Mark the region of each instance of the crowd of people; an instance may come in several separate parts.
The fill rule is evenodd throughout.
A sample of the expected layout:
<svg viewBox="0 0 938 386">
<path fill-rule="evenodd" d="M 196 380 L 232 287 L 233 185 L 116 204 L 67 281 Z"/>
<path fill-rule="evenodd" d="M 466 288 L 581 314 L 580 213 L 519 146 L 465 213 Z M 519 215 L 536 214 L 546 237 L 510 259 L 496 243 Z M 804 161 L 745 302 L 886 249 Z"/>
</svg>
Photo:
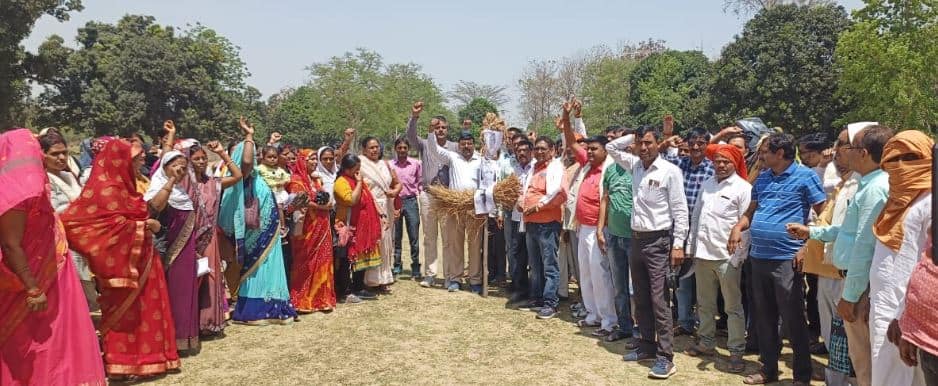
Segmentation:
<svg viewBox="0 0 938 386">
<path fill-rule="evenodd" d="M 453 143 L 445 116 L 432 117 L 425 138 L 417 130 L 424 103 L 413 104 L 405 135 L 388 144 L 368 135 L 355 143 L 356 131 L 348 128 L 340 145 L 309 148 L 287 145 L 276 131 L 259 147 L 252 126 L 241 118 L 242 140 L 227 145 L 180 137 L 173 122 L 167 121 L 149 146 L 141 135 L 83 140 L 79 157 L 73 157 L 64 137 L 56 130 L 7 130 L 0 138 L 0 384 L 104 384 L 107 380 L 135 380 L 180 370 L 180 356 L 198 355 L 201 340 L 223 337 L 228 324 L 289 324 L 303 315 L 376 300 L 393 293 L 393 285 L 404 273 L 403 232 L 409 236 L 410 278 L 424 287 L 483 294 L 487 282 L 506 290 L 510 303 L 543 319 L 555 318 L 565 300 L 576 325 L 604 342 L 625 341 L 625 362 L 651 361 L 650 378 L 666 379 L 676 373 L 674 336 L 687 335 L 696 339 L 683 353 L 693 357 L 716 357 L 718 336 L 726 335 L 728 372 L 744 373 L 746 352 L 758 353 L 761 369 L 742 378 L 747 385 L 777 382 L 783 338 L 790 342 L 794 384 L 823 380 L 830 385 L 938 385 L 938 325 L 931 320 L 938 305 L 938 269 L 930 254 L 932 138 L 917 130 L 898 131 L 871 121 L 848 125 L 833 142 L 818 133 L 797 139 L 778 130 L 762 135 L 732 125 L 714 134 L 698 127 L 676 137 L 670 117 L 661 126 L 610 127 L 600 134 L 589 135 L 576 99 L 566 102 L 555 124 L 562 134 L 557 139 L 507 126 L 494 113 L 484 118 L 481 139 L 464 129 Z M 434 209 L 433 186 L 476 193 L 476 218 L 485 219 L 483 233 L 457 214 Z M 517 177 L 522 188 L 514 206 L 485 204 L 493 184 Z M 813 371 L 811 354 L 827 354 L 828 363 L 823 375 Z"/>
</svg>

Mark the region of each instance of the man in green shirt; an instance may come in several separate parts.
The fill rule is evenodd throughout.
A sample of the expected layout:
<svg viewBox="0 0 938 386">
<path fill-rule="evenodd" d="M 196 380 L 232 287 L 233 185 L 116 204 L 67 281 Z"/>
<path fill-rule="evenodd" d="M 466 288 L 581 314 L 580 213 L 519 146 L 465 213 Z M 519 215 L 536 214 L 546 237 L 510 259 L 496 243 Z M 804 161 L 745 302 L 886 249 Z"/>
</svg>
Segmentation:
<svg viewBox="0 0 938 386">
<path fill-rule="evenodd" d="M 597 237 L 599 245 L 610 265 L 615 293 L 614 301 L 618 320 L 618 328 L 604 339 L 609 342 L 633 337 L 634 323 L 631 314 L 630 285 L 629 278 L 628 252 L 631 236 L 631 218 L 633 201 L 632 196 L 632 177 L 631 172 L 614 163 L 609 167 L 605 173 L 602 181 L 604 194 L 601 200 Z M 607 129 L 606 135 L 615 139 L 625 134 L 626 129 L 617 127 Z"/>
</svg>

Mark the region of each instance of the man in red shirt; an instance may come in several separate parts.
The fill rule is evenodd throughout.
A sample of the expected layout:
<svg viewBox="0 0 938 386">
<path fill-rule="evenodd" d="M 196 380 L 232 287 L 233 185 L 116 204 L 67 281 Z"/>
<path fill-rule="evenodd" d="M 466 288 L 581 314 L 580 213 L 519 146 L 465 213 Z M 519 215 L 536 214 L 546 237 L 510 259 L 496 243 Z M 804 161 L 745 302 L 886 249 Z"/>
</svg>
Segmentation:
<svg viewBox="0 0 938 386">
<path fill-rule="evenodd" d="M 584 146 L 576 142 L 576 138 L 570 124 L 569 114 L 573 106 L 566 102 L 563 109 L 562 128 L 566 143 L 570 146 L 580 167 L 574 177 L 569 193 L 576 196 L 576 205 L 574 209 L 574 218 L 578 226 L 578 258 L 580 273 L 581 296 L 588 316 L 576 324 L 581 327 L 600 327 L 591 334 L 604 338 L 615 330 L 618 321 L 614 304 L 614 290 L 611 272 L 599 247 L 596 236 L 602 192 L 602 179 L 604 171 L 613 161 L 607 157 L 605 146 L 608 140 L 605 136 L 596 136 L 587 138 Z"/>
</svg>

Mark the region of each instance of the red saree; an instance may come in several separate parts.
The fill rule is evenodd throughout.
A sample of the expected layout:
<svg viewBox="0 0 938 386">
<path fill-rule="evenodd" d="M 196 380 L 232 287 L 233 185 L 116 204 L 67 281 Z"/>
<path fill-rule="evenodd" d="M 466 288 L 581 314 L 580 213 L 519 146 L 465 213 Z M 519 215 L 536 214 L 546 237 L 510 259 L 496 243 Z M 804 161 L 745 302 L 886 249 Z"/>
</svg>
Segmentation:
<svg viewBox="0 0 938 386">
<path fill-rule="evenodd" d="M 101 333 L 104 337 L 105 362 L 107 374 L 144 376 L 163 373 L 180 366 L 175 339 L 175 331 L 168 300 L 166 281 L 160 258 L 153 245 L 152 235 L 146 228 L 148 210 L 141 193 L 137 191 L 130 144 L 120 139 L 109 143 L 95 158 L 91 175 L 80 196 L 62 216 L 71 247 L 86 257 L 95 276 L 101 295 L 98 299 L 102 309 Z"/>
<path fill-rule="evenodd" d="M 297 311 L 305 313 L 335 309 L 336 304 L 333 267 L 332 237 L 329 211 L 308 208 L 304 218 L 302 234 L 293 238 L 292 246 L 293 256 L 290 285 L 290 293 L 291 301 Z M 304 192 L 308 195 L 311 202 L 315 199 L 316 192 L 322 189 L 321 183 L 310 179 L 306 159 L 313 152 L 301 151 L 299 159 L 292 167 L 291 181 L 287 186 L 288 192 L 296 194 Z"/>
</svg>

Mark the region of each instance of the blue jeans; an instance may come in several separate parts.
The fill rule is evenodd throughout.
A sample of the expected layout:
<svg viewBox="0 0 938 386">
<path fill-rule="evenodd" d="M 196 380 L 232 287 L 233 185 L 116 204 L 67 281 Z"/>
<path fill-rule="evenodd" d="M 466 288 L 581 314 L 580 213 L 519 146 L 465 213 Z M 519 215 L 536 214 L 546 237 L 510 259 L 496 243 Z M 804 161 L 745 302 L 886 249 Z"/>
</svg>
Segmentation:
<svg viewBox="0 0 938 386">
<path fill-rule="evenodd" d="M 530 273 L 530 288 L 529 293 L 532 298 L 542 300 L 545 306 L 557 308 L 559 301 L 557 292 L 559 287 L 559 269 L 557 257 L 558 247 L 558 238 L 561 227 L 560 222 L 551 222 L 547 223 L 526 223 L 526 245 L 531 268 Z"/>
<path fill-rule="evenodd" d="M 696 286 L 695 275 L 689 277 L 684 279 L 680 279 L 676 293 L 678 309 L 678 325 L 689 331 L 694 331 L 696 327 L 696 319 L 693 306 L 696 302 Z"/>
<path fill-rule="evenodd" d="M 508 262 L 510 274 L 512 282 L 512 291 L 526 296 L 533 295 L 527 293 L 529 284 L 528 277 L 528 255 L 526 247 L 525 233 L 519 233 L 520 227 L 520 222 L 516 221 L 506 222 L 506 228 L 510 226 L 510 236 L 507 241 L 508 247 Z"/>
<path fill-rule="evenodd" d="M 628 259 L 628 255 L 630 244 L 630 238 L 612 235 L 607 233 L 607 244 L 606 249 L 612 275 L 613 283 L 615 290 L 615 304 L 618 322 L 619 330 L 625 332 L 628 336 L 632 336 L 636 332 L 634 329 L 634 323 L 631 313 L 630 277 Z"/>
<path fill-rule="evenodd" d="M 394 268 L 398 270 L 402 269 L 402 251 L 403 225 L 406 218 L 406 226 L 410 250 L 412 275 L 419 276 L 421 272 L 419 258 L 419 233 L 420 219 L 417 197 L 409 197 L 407 198 L 402 198 L 402 205 L 401 216 L 396 221 L 394 233 Z"/>
</svg>

